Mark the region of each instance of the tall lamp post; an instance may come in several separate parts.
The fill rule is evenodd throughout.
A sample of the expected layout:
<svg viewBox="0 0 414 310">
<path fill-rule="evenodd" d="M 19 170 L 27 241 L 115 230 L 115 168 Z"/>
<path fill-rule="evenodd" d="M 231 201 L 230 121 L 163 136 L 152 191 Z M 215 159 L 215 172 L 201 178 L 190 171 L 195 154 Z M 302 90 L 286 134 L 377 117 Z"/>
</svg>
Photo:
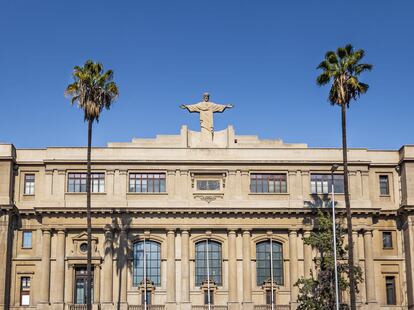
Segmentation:
<svg viewBox="0 0 414 310">
<path fill-rule="evenodd" d="M 334 260 L 334 264 L 335 284 L 336 306 L 336 310 L 339 310 L 339 293 L 338 282 L 337 261 L 337 256 L 336 235 L 336 224 L 335 203 L 335 197 L 334 176 L 334 172 L 338 169 L 339 165 L 338 164 L 334 164 L 331 168 L 331 191 L 332 197 L 331 201 L 332 207 L 332 218 L 333 236 L 333 240 Z"/>
</svg>

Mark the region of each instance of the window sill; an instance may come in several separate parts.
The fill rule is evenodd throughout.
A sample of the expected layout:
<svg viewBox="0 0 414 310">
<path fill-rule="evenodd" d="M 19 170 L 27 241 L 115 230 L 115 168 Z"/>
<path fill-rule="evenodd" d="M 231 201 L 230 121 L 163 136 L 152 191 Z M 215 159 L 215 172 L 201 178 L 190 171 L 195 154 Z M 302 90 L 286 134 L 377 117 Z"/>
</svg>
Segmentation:
<svg viewBox="0 0 414 310">
<path fill-rule="evenodd" d="M 145 196 L 146 195 L 168 195 L 168 193 L 166 192 L 127 192 L 127 195 L 139 195 L 137 196 L 141 195 Z"/>
<path fill-rule="evenodd" d="M 379 197 L 385 198 L 389 198 L 392 196 L 389 194 L 387 195 L 379 195 Z"/>
<path fill-rule="evenodd" d="M 310 193 L 311 196 L 320 195 L 325 195 L 332 196 L 332 193 Z M 343 196 L 346 194 L 344 193 L 339 193 L 335 192 L 335 194 L 334 192 L 335 196 Z M 350 194 L 349 196 L 351 196 Z"/>
<path fill-rule="evenodd" d="M 30 247 L 21 247 L 21 250 L 31 250 L 34 248 Z"/>
<path fill-rule="evenodd" d="M 75 195 L 73 196 L 80 195 L 85 195 L 88 193 L 84 192 L 65 192 L 65 195 Z M 91 195 L 105 195 L 108 193 L 104 192 L 100 193 L 91 192 Z"/>
<path fill-rule="evenodd" d="M 28 194 L 24 193 L 23 196 L 26 197 L 33 197 L 36 195 L 34 194 Z"/>
<path fill-rule="evenodd" d="M 222 191 L 195 191 L 194 190 L 193 195 L 213 195 L 220 196 L 224 195 L 224 192 Z"/>
<path fill-rule="evenodd" d="M 264 193 L 266 192 L 262 193 L 254 193 L 250 192 L 249 195 L 255 196 L 256 195 L 261 196 L 261 195 L 265 196 L 270 195 L 270 196 L 274 195 L 278 195 L 287 196 L 291 194 L 287 193 Z"/>
</svg>

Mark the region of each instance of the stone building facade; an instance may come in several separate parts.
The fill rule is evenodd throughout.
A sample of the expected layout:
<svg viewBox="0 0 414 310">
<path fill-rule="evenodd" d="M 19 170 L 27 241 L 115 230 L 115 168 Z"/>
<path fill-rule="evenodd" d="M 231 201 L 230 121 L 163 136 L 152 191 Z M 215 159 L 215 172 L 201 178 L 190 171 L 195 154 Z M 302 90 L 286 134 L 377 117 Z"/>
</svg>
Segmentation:
<svg viewBox="0 0 414 310">
<path fill-rule="evenodd" d="M 314 251 L 302 241 L 313 229 L 314 205 L 324 201 L 321 197 L 331 197 L 330 184 L 334 178 L 338 210 L 344 207 L 341 168 L 332 176 L 330 172 L 332 164 L 342 162 L 341 148 L 310 148 L 303 144 L 286 144 L 279 140 L 261 140 L 254 136 L 237 136 L 232 127 L 214 133 L 212 141 L 202 141 L 200 134 L 183 126 L 179 135 L 160 135 L 153 139 L 135 139 L 128 143 L 110 143 L 105 147 L 93 148 L 92 213 L 93 298 L 95 309 L 143 309 L 143 300 L 154 310 L 202 310 L 209 301 L 214 310 L 268 310 L 272 288 L 277 309 L 294 309 L 299 291 L 293 284 L 313 268 Z M 0 267 L 0 309 L 25 309 L 83 309 L 86 257 L 85 166 L 86 147 L 51 147 L 43 149 L 15 149 L 11 144 L 1 144 L 0 149 Z M 385 151 L 361 149 L 349 149 L 350 171 L 349 175 L 355 246 L 355 260 L 363 269 L 364 282 L 359 286 L 358 303 L 361 309 L 414 309 L 414 214 L 414 146 L 405 145 L 398 150 Z M 268 262 L 271 251 L 272 265 Z M 273 269 L 271 284 L 270 265 Z"/>
</svg>

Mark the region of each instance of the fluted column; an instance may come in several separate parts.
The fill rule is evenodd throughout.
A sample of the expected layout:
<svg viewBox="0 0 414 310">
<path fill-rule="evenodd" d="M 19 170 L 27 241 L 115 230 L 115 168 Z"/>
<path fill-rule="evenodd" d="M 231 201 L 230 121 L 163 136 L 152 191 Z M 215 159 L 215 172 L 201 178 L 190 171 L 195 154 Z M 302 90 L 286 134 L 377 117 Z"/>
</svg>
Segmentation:
<svg viewBox="0 0 414 310">
<path fill-rule="evenodd" d="M 105 232 L 104 254 L 103 273 L 103 279 L 104 277 L 103 286 L 103 291 L 102 302 L 108 304 L 112 304 L 113 300 L 113 233 L 111 229 L 107 229 Z"/>
<path fill-rule="evenodd" d="M 251 235 L 249 230 L 244 230 L 243 233 L 243 307 L 244 309 L 248 308 L 248 304 L 252 304 L 252 298 L 251 263 Z"/>
<path fill-rule="evenodd" d="M 176 301 L 176 291 L 175 289 L 176 285 L 175 264 L 175 231 L 173 230 L 168 230 L 167 235 L 167 303 L 175 303 Z"/>
<path fill-rule="evenodd" d="M 310 273 L 312 269 L 312 249 L 311 245 L 308 245 L 304 243 L 303 245 L 304 257 L 304 276 L 305 278 L 309 278 L 310 277 Z M 308 230 L 305 230 L 303 233 L 303 238 L 309 238 L 311 234 L 312 233 Z"/>
<path fill-rule="evenodd" d="M 182 230 L 181 233 L 181 303 L 190 303 L 190 268 L 189 263 L 190 265 L 189 258 L 189 230 Z"/>
<path fill-rule="evenodd" d="M 290 273 L 290 280 L 291 300 L 291 304 L 293 301 L 293 303 L 297 302 L 298 292 L 298 288 L 294 285 L 298 279 L 298 265 L 297 244 L 297 231 L 295 230 L 290 230 L 289 233 L 289 251 Z"/>
<path fill-rule="evenodd" d="M 236 245 L 236 239 L 237 235 L 235 230 L 229 230 L 228 235 L 228 285 L 229 295 L 228 299 L 229 303 L 237 303 L 237 268 Z M 234 305 L 230 305 L 228 306 L 234 309 Z"/>
<path fill-rule="evenodd" d="M 50 288 L 50 265 L 51 243 L 51 233 L 50 229 L 43 229 L 42 234 L 42 258 L 41 265 L 40 280 L 41 278 L 40 285 L 39 304 L 49 304 Z"/>
<path fill-rule="evenodd" d="M 65 272 L 65 240 L 66 234 L 64 229 L 58 229 L 57 232 L 56 258 L 56 263 L 54 283 L 55 289 L 55 301 L 59 304 L 63 304 L 64 300 L 64 294 Z"/>
<path fill-rule="evenodd" d="M 372 246 L 372 230 L 364 230 L 364 238 L 365 260 L 365 274 L 366 292 L 367 302 L 370 303 L 376 302 L 375 289 L 375 279 L 374 266 Z"/>
</svg>

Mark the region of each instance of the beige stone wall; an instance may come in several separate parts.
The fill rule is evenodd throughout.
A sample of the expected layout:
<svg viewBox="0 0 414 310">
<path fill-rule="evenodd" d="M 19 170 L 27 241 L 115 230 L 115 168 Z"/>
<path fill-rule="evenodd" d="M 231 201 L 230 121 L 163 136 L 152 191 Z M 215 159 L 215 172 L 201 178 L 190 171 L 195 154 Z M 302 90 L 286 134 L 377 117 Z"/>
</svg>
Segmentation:
<svg viewBox="0 0 414 310">
<path fill-rule="evenodd" d="M 236 136 L 231 128 L 218 136 L 216 147 L 193 147 L 196 135 L 183 128 L 180 136 L 161 136 L 154 140 L 138 140 L 125 144 L 114 143 L 105 148 L 93 148 L 93 172 L 105 172 L 105 193 L 92 194 L 93 220 L 93 253 L 95 296 L 95 304 L 107 309 L 140 304 L 142 294 L 133 286 L 131 249 L 134 242 L 144 238 L 161 243 L 161 285 L 155 288 L 153 304 L 165 305 L 169 309 L 190 309 L 191 305 L 203 305 L 202 290 L 195 285 L 195 242 L 204 239 L 216 240 L 222 246 L 222 284 L 215 290 L 215 304 L 229 306 L 229 310 L 246 309 L 265 304 L 265 295 L 261 285 L 256 284 L 256 243 L 269 238 L 281 243 L 283 248 L 283 285 L 277 288 L 276 303 L 294 307 L 298 291 L 292 284 L 313 267 L 313 250 L 303 244 L 303 237 L 309 234 L 312 228 L 312 214 L 309 208 L 315 198 L 310 192 L 310 177 L 312 173 L 328 173 L 332 164 L 341 162 L 341 149 L 307 148 L 305 144 L 288 145 L 281 142 L 261 141 L 256 137 Z M 13 200 L 19 211 L 19 219 L 14 232 L 12 259 L 10 305 L 14 309 L 20 308 L 20 279 L 24 276 L 32 277 L 31 306 L 46 309 L 69 309 L 73 301 L 75 267 L 86 263 L 86 255 L 80 251 L 80 244 L 85 241 L 85 193 L 67 193 L 67 173 L 85 171 L 86 148 L 51 148 L 35 150 L 16 150 L 17 171 L 13 178 L 13 146 L 0 146 L 0 204 L 8 204 Z M 414 252 L 412 253 L 414 233 L 410 210 L 414 203 L 414 167 L 411 160 L 414 147 L 406 146 L 398 151 L 374 151 L 363 149 L 350 149 L 350 192 L 354 218 L 355 259 L 364 271 L 364 282 L 360 286 L 359 300 L 361 309 L 407 309 L 413 305 Z M 166 174 L 166 193 L 128 193 L 129 174 L 135 172 L 162 172 Z M 250 193 L 250 173 L 273 172 L 287 174 L 287 193 L 275 194 Z M 220 180 L 220 191 L 212 193 L 198 192 L 195 185 L 197 178 L 213 174 Z M 397 291 L 397 306 L 386 306 L 385 276 L 395 276 Z M 24 195 L 24 177 L 26 173 L 35 174 L 35 195 Z M 388 175 L 390 195 L 381 196 L 379 192 L 379 175 Z M 33 232 L 33 248 L 22 249 L 22 234 L 26 229 Z M 391 231 L 393 243 L 392 249 L 382 249 L 382 231 Z M 343 194 L 337 194 L 338 208 L 344 208 Z M 2 215 L 3 227 L 8 225 L 8 218 Z M 6 257 L 1 256 L 0 264 L 7 264 Z M 0 239 L 0 252 L 6 245 Z M 394 168 L 400 164 L 400 170 Z"/>
</svg>

